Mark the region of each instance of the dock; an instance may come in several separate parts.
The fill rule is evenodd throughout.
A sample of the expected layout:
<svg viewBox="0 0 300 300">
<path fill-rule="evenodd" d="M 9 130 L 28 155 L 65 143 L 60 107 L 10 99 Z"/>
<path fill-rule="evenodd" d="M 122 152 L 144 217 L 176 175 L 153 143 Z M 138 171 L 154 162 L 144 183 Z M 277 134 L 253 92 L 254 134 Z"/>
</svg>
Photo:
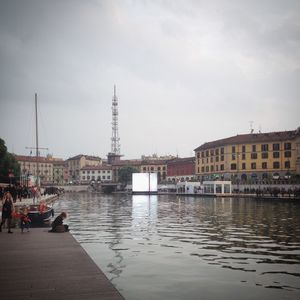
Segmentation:
<svg viewBox="0 0 300 300">
<path fill-rule="evenodd" d="M 0 234 L 0 244 L 1 248 L 0 261 L 0 298 L 3 300 L 38 300 L 42 299 L 87 300 L 101 299 L 106 300 L 115 300 L 124 299 L 122 296 L 88 255 L 85 251 L 70 233 L 48 233 L 48 228 L 33 228 L 28 232 L 21 233 L 19 229 L 13 229 L 14 234 L 8 234 L 7 229 L 3 228 Z"/>
</svg>

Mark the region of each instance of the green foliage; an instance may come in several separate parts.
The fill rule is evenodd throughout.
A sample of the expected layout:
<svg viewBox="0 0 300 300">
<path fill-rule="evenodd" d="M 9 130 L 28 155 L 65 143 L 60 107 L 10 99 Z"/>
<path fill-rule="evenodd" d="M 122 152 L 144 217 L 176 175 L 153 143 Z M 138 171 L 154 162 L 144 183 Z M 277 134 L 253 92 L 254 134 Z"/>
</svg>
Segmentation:
<svg viewBox="0 0 300 300">
<path fill-rule="evenodd" d="M 7 152 L 7 148 L 4 140 L 0 138 L 0 173 L 1 181 L 8 181 L 8 174 L 11 172 L 15 176 L 13 177 L 18 178 L 20 174 L 20 167 L 16 159 L 12 153 Z"/>
<path fill-rule="evenodd" d="M 139 173 L 139 170 L 135 168 L 130 166 L 126 166 L 121 168 L 118 173 L 119 177 L 119 181 L 125 184 L 132 181 L 132 173 Z"/>
</svg>

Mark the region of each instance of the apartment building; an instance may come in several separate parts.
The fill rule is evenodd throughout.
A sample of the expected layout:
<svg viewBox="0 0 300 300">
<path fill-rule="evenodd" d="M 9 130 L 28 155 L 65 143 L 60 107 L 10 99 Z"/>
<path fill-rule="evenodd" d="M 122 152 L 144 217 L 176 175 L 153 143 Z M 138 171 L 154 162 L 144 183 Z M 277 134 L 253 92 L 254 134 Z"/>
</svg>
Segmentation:
<svg viewBox="0 0 300 300">
<path fill-rule="evenodd" d="M 200 180 L 217 179 L 224 179 L 242 182 L 250 182 L 263 180 L 267 181 L 269 180 L 288 179 L 293 176 L 299 176 L 300 172 L 300 129 L 297 130 L 265 133 L 255 133 L 238 135 L 206 143 L 205 143 L 194 150 L 196 162 L 195 167 L 195 174 Z"/>
</svg>

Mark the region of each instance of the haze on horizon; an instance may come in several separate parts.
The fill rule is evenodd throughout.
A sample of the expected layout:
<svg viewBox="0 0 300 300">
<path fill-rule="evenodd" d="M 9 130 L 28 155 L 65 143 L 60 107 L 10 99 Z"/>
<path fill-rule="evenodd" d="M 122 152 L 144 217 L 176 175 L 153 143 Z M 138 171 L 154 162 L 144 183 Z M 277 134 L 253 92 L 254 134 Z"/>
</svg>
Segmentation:
<svg viewBox="0 0 300 300">
<path fill-rule="evenodd" d="M 89 0 L 85 1 L 73 0 L 50 1 L 28 0 L 0 0 L 0 138 L 5 140 L 9 151 L 19 154 L 30 155 L 25 146 L 34 146 L 34 93 L 38 92 L 39 110 L 39 138 L 41 147 L 47 147 L 55 157 L 67 158 L 81 153 L 105 157 L 110 150 L 111 124 L 111 102 L 113 94 L 113 85 L 116 84 L 119 103 L 119 133 L 122 153 L 125 159 L 156 153 L 160 155 L 170 154 L 182 157 L 195 155 L 193 150 L 204 142 L 250 132 L 250 120 L 255 131 L 265 132 L 297 129 L 300 124 L 299 80 L 300 76 L 300 2 L 296 0 L 268 0 L 264 1 L 216 0 L 211 1 L 191 0 L 140 1 L 120 0 Z"/>
</svg>

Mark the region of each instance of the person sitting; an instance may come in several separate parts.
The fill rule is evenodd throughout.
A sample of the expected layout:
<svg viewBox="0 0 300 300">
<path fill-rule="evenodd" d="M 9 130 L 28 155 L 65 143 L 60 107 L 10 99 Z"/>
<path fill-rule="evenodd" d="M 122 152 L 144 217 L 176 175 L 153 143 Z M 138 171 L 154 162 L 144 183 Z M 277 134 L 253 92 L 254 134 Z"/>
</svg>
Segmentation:
<svg viewBox="0 0 300 300">
<path fill-rule="evenodd" d="M 67 214 L 64 212 L 62 212 L 59 216 L 58 215 L 52 223 L 51 225 L 52 229 L 48 231 L 51 232 L 68 232 L 69 230 L 68 225 L 63 224 L 63 220 L 67 217 Z"/>
</svg>

